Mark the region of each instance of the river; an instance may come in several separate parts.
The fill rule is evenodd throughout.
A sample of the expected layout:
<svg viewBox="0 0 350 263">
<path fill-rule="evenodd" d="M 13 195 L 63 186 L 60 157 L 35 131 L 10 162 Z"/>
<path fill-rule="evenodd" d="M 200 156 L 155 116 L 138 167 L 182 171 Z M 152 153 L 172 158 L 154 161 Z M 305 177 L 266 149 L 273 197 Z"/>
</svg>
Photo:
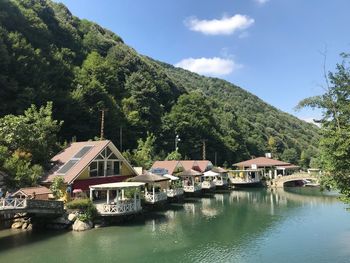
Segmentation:
<svg viewBox="0 0 350 263">
<path fill-rule="evenodd" d="M 317 189 L 308 188 L 291 188 L 286 190 L 280 189 L 274 192 L 264 189 L 230 191 L 208 195 L 204 197 L 186 199 L 184 203 L 173 204 L 162 211 L 152 212 L 133 222 L 82 232 L 24 232 L 13 230 L 0 231 L 0 262 L 91 262 L 95 263 L 104 262 L 237 262 L 247 263 L 267 262 L 298 263 L 327 262 L 337 263 L 350 262 L 350 212 L 346 210 L 347 206 L 338 201 L 335 196 L 320 193 Z"/>
</svg>

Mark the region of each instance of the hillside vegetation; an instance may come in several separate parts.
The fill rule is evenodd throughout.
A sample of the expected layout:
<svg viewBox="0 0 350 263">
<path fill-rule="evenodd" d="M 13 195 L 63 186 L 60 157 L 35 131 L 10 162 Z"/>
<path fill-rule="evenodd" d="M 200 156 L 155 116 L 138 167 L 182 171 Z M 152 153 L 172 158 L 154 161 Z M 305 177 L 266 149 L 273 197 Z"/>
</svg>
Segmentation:
<svg viewBox="0 0 350 263">
<path fill-rule="evenodd" d="M 105 137 L 111 140 L 120 147 L 120 130 L 123 130 L 123 150 L 130 150 L 127 154 L 136 163 L 134 156 L 145 145 L 149 145 L 150 151 L 146 153 L 153 158 L 163 158 L 174 150 L 174 141 L 176 133 L 180 136 L 179 151 L 183 158 L 201 159 L 203 139 L 206 143 L 207 158 L 213 161 L 216 152 L 218 165 L 227 164 L 271 152 L 278 158 L 293 162 L 298 162 L 305 166 L 309 164 L 311 157 L 317 155 L 318 128 L 314 125 L 304 122 L 269 105 L 250 93 L 228 82 L 219 79 L 204 77 L 143 56 L 125 44 L 121 38 L 112 32 L 92 22 L 74 17 L 64 5 L 45 0 L 1 0 L 0 5 L 0 117 L 10 114 L 20 115 L 33 104 L 39 107 L 52 100 L 53 118 L 63 122 L 59 135 L 59 141 L 69 141 L 74 137 L 78 140 L 92 139 L 99 135 L 101 110 L 106 110 L 105 127 Z"/>
</svg>

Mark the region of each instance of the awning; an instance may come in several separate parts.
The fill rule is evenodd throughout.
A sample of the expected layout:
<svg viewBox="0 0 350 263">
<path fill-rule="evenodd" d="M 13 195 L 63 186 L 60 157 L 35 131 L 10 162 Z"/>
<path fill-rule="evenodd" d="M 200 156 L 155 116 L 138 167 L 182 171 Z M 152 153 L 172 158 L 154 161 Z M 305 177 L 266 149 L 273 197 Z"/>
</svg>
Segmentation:
<svg viewBox="0 0 350 263">
<path fill-rule="evenodd" d="M 204 172 L 203 176 L 204 175 L 206 177 L 215 177 L 221 175 L 219 173 L 213 172 L 211 169 L 210 171 Z"/>
<path fill-rule="evenodd" d="M 179 180 L 179 177 L 174 176 L 169 174 L 164 174 L 163 176 L 168 178 L 173 181 L 175 180 Z"/>
</svg>

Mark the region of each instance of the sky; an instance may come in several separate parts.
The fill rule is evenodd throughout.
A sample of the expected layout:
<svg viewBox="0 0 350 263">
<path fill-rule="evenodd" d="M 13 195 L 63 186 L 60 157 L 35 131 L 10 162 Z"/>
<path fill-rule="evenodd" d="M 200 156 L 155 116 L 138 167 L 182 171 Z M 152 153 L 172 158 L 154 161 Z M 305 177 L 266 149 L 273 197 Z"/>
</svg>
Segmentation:
<svg viewBox="0 0 350 263">
<path fill-rule="evenodd" d="M 127 45 L 131 46 L 138 52 L 164 62 L 196 72 L 203 75 L 222 78 L 256 95 L 273 106 L 307 121 L 320 118 L 322 112 L 309 109 L 295 111 L 295 106 L 304 98 L 321 94 L 324 90 L 324 65 L 327 71 L 334 71 L 336 63 L 341 63 L 340 52 L 350 52 L 349 16 L 350 0 L 177 0 L 55 0 L 65 4 L 75 16 L 93 21 L 119 35 Z"/>
</svg>

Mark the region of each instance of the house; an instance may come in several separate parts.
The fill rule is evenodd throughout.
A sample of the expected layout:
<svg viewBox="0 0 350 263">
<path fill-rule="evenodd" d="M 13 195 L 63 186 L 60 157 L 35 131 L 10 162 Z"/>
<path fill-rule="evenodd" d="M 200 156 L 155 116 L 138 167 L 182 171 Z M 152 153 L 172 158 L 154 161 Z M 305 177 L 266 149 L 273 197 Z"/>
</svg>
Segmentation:
<svg viewBox="0 0 350 263">
<path fill-rule="evenodd" d="M 156 161 L 152 166 L 150 171 L 155 174 L 162 175 L 167 174 L 174 175 L 185 170 L 183 166 L 182 162 L 175 160 L 171 160 L 167 161 Z"/>
<path fill-rule="evenodd" d="M 100 141 L 88 141 L 71 143 L 68 147 L 60 152 L 51 159 L 52 167 L 48 173 L 46 174 L 42 183 L 46 185 L 50 185 L 56 177 L 60 176 L 64 178 L 67 193 L 72 193 L 74 189 L 79 189 L 89 195 L 89 186 L 103 184 L 120 182 L 124 181 L 128 178 L 136 176 L 136 172 L 112 142 L 108 140 L 102 140 Z"/>
<path fill-rule="evenodd" d="M 211 161 L 207 160 L 182 160 L 180 161 L 186 171 L 192 169 L 203 173 L 212 169 L 213 167 L 213 165 Z"/>
<path fill-rule="evenodd" d="M 277 160 L 270 158 L 263 157 L 259 157 L 253 159 L 240 162 L 239 163 L 235 163 L 234 166 L 238 167 L 243 170 L 248 169 L 263 169 L 265 176 L 267 176 L 272 179 L 272 178 L 276 178 L 279 175 L 283 175 L 281 176 L 292 174 L 295 170 L 299 169 L 299 166 L 294 165 L 287 162 L 285 162 Z"/>
<path fill-rule="evenodd" d="M 37 186 L 35 187 L 30 187 L 22 188 L 17 191 L 14 193 L 13 194 L 14 197 L 23 198 L 35 199 L 40 200 L 48 200 L 50 196 L 51 194 L 52 196 L 52 191 L 46 187 L 42 186 Z"/>
</svg>

